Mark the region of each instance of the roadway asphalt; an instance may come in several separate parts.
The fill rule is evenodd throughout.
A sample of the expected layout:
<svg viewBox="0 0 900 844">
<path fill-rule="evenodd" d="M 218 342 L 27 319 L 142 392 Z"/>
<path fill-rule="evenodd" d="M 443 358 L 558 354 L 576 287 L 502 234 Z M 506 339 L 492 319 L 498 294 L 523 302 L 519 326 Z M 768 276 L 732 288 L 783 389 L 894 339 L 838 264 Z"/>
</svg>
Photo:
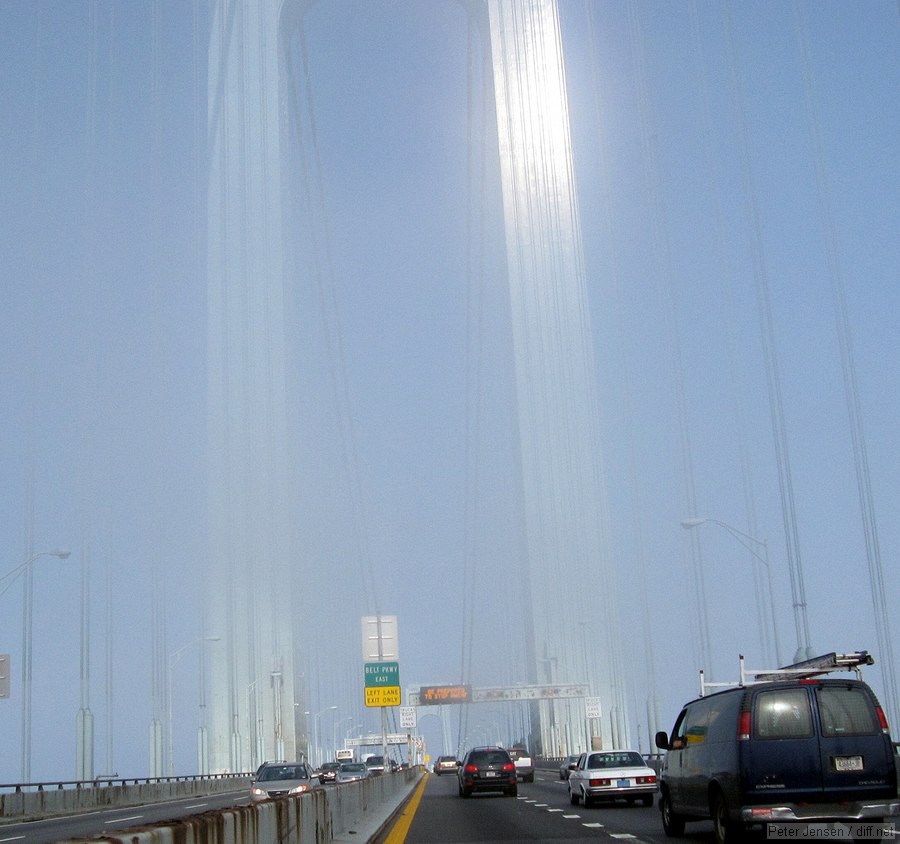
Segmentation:
<svg viewBox="0 0 900 844">
<path fill-rule="evenodd" d="M 423 782 L 394 824 L 377 840 L 377 844 L 457 844 L 523 841 L 536 842 L 595 842 L 613 839 L 656 844 L 672 844 L 663 831 L 657 807 L 629 806 L 623 802 L 612 805 L 571 806 L 565 784 L 555 771 L 537 770 L 534 784 L 519 783 L 517 798 L 491 794 L 475 795 L 467 799 L 459 798 L 456 776 L 431 774 Z M 711 823 L 691 824 L 682 840 L 687 844 L 709 844 L 713 839 Z"/>
</svg>

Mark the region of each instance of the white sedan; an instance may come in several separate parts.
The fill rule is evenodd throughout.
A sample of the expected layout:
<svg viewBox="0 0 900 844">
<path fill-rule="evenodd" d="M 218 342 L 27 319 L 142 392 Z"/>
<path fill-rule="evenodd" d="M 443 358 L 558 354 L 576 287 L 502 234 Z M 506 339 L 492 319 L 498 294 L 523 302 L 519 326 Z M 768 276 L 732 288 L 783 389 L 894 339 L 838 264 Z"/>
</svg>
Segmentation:
<svg viewBox="0 0 900 844">
<path fill-rule="evenodd" d="M 594 751 L 581 755 L 575 767 L 571 770 L 567 783 L 571 804 L 576 805 L 582 801 L 585 807 L 596 800 L 605 799 L 609 800 L 624 799 L 631 803 L 639 800 L 646 806 L 652 806 L 657 790 L 657 773 L 648 766 L 642 756 L 637 752 L 625 750 L 612 751 Z"/>
</svg>

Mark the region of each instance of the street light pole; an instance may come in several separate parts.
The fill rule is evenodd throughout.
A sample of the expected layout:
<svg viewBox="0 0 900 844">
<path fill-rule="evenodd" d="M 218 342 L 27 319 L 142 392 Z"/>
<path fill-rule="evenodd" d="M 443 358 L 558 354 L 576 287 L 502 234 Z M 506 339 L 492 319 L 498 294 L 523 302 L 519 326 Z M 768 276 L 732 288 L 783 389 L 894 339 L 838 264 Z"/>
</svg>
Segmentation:
<svg viewBox="0 0 900 844">
<path fill-rule="evenodd" d="M 0 583 L 9 580 L 0 592 L 0 596 L 6 592 L 20 573 L 25 575 L 23 602 L 23 654 L 22 665 L 23 697 L 21 731 L 22 744 L 21 749 L 21 783 L 29 783 L 31 776 L 31 718 L 32 640 L 33 588 L 32 565 L 40 557 L 49 556 L 66 559 L 72 554 L 68 549 L 55 549 L 34 554 L 0 579 Z"/>
<path fill-rule="evenodd" d="M 778 667 L 782 667 L 781 647 L 775 608 L 774 593 L 767 541 L 752 536 L 723 521 L 712 518 L 704 517 L 684 519 L 681 523 L 682 528 L 689 530 L 706 523 L 714 524 L 724 529 L 744 547 L 754 558 L 764 566 L 766 573 L 771 618 L 774 640 L 775 654 Z M 762 548 L 764 555 L 760 555 L 754 546 Z"/>
<path fill-rule="evenodd" d="M 169 655 L 167 670 L 167 697 L 166 701 L 167 719 L 167 763 L 168 775 L 171 777 L 175 775 L 174 756 L 173 712 L 173 675 L 174 669 L 186 650 L 194 645 L 199 643 L 220 641 L 220 636 L 208 636 L 195 639 L 185 644 Z M 201 685 L 201 696 L 205 693 Z M 204 657 L 201 652 L 201 659 Z"/>
<path fill-rule="evenodd" d="M 332 705 L 321 710 L 313 715 L 313 725 L 314 729 L 313 736 L 313 757 L 312 762 L 315 769 L 319 768 L 321 764 L 320 757 L 318 721 L 319 717 L 325 712 L 338 709 L 336 705 Z M 308 715 L 313 714 L 307 711 L 303 714 Z"/>
</svg>

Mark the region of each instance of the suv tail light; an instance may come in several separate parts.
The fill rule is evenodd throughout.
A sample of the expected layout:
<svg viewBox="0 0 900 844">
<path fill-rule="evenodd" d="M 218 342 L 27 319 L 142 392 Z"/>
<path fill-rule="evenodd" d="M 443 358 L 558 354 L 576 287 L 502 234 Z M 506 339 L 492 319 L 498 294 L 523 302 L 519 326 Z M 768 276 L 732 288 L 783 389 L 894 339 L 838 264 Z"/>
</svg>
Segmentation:
<svg viewBox="0 0 900 844">
<path fill-rule="evenodd" d="M 876 710 L 879 724 L 883 733 L 888 734 L 889 730 L 888 723 L 884 712 L 880 704 L 876 704 Z"/>
<path fill-rule="evenodd" d="M 508 763 L 504 763 L 503 768 L 502 770 L 506 772 L 513 771 L 515 770 L 515 766 L 513 763 L 509 762 Z"/>
<path fill-rule="evenodd" d="M 751 714 L 749 710 L 745 710 L 740 713 L 737 740 L 749 740 L 751 733 Z"/>
<path fill-rule="evenodd" d="M 477 773 L 479 768 L 475 765 L 470 763 L 470 764 L 466 765 L 464 770 L 468 773 Z"/>
</svg>

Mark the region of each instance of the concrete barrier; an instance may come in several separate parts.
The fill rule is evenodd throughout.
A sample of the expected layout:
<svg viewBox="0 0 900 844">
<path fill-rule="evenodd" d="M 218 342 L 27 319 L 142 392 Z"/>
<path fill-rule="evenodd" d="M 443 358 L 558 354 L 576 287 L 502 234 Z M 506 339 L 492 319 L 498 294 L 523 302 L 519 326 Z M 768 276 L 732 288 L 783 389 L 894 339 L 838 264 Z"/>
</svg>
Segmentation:
<svg viewBox="0 0 900 844">
<path fill-rule="evenodd" d="M 411 794 L 425 772 L 420 768 L 374 777 L 361 782 L 318 788 L 304 795 L 277 799 L 224 810 L 207 812 L 164 824 L 130 829 L 127 834 L 108 838 L 73 839 L 65 844 L 96 844 L 101 841 L 127 841 L 131 844 L 276 844 L 332 844 L 351 841 L 361 844 L 369 841 L 385 827 Z"/>
<path fill-rule="evenodd" d="M 19 791 L 0 794 L 0 823 L 25 820 L 37 820 L 59 815 L 104 808 L 133 806 L 165 800 L 219 793 L 235 790 L 249 789 L 252 779 L 249 775 L 210 778 L 127 783 L 87 787 L 65 788 L 61 786 L 49 789 L 43 788 L 33 791 Z"/>
</svg>

